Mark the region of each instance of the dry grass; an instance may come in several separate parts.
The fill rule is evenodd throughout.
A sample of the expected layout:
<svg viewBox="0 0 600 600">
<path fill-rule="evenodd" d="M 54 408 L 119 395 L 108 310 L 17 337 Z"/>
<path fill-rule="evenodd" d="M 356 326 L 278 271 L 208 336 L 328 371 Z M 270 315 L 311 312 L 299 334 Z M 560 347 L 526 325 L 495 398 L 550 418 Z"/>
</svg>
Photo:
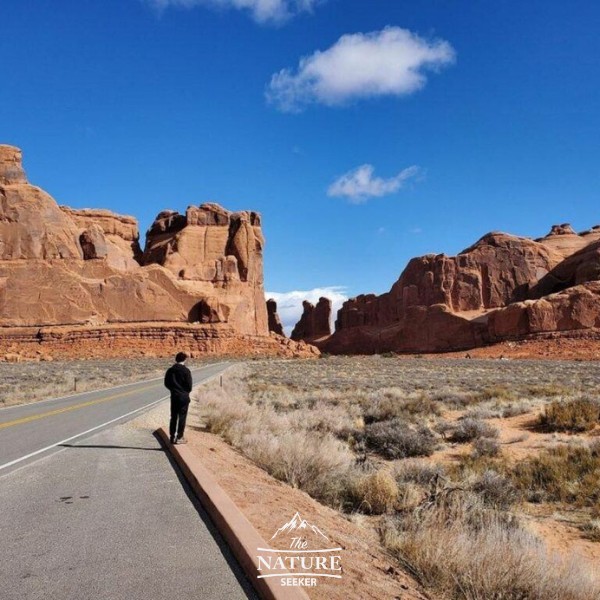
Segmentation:
<svg viewBox="0 0 600 600">
<path fill-rule="evenodd" d="M 600 404 L 597 400 L 593 400 L 586 398 L 578 398 L 566 401 L 552 401 L 544 410 L 539 419 L 539 423 L 541 428 L 547 431 L 554 432 L 569 432 L 576 433 L 593 430 L 600 422 Z"/>
<path fill-rule="evenodd" d="M 202 416 L 208 430 L 221 436 L 273 476 L 293 486 L 304 490 L 315 498 L 333 504 L 340 504 L 347 493 L 347 482 L 351 477 L 351 469 L 355 461 L 354 456 L 348 446 L 339 440 L 318 421 L 316 429 L 300 427 L 292 415 L 261 405 L 251 405 L 244 401 L 246 391 L 243 382 L 243 367 L 237 367 L 238 378 L 232 378 L 230 371 L 223 388 L 212 385 L 202 406 Z"/>
<path fill-rule="evenodd" d="M 573 561 L 565 561 L 547 551 L 542 542 L 522 528 L 514 517 L 503 511 L 487 508 L 477 494 L 454 487 L 445 487 L 434 492 L 415 508 L 387 520 L 382 527 L 382 542 L 424 586 L 445 600 L 598 600 L 600 596 L 600 581 L 589 570 Z"/>
<path fill-rule="evenodd" d="M 358 509 L 369 514 L 381 514 L 389 512 L 396 506 L 399 495 L 399 489 L 395 479 L 387 470 L 381 469 L 357 479 L 353 491 L 358 505 Z"/>
<path fill-rule="evenodd" d="M 386 519 L 380 533 L 382 541 L 425 586 L 443 600 L 599 600 L 598 586 L 584 560 L 576 566 L 549 553 L 539 539 L 521 528 L 518 517 L 524 499 L 579 504 L 589 513 L 584 534 L 595 540 L 598 518 L 590 508 L 599 503 L 600 473 L 596 446 L 583 443 L 537 452 L 515 464 L 510 460 L 506 437 L 500 438 L 497 426 L 505 419 L 530 413 L 532 418 L 546 407 L 565 407 L 591 390 L 600 389 L 600 365 L 594 363 L 405 359 L 393 357 L 333 358 L 305 361 L 254 361 L 227 379 L 225 388 L 213 390 L 202 404 L 204 423 L 277 478 L 302 489 L 323 502 L 343 511 L 383 516 L 368 519 Z M 454 462 L 435 462 L 447 451 L 455 453 Z M 527 439 L 525 431 L 514 439 Z"/>
<path fill-rule="evenodd" d="M 600 507 L 600 442 L 578 446 L 572 446 L 562 445 L 542 452 L 537 456 L 532 457 L 515 465 L 512 471 L 512 478 L 516 486 L 528 495 L 529 501 L 559 501 L 581 506 Z"/>
<path fill-rule="evenodd" d="M 389 420 L 366 425 L 364 432 L 364 438 L 368 448 L 388 459 L 393 459 L 422 456 L 431 456 L 438 445 L 436 437 L 432 431 L 425 425 L 415 426 L 397 418 Z"/>
<path fill-rule="evenodd" d="M 450 440 L 459 443 L 466 443 L 483 438 L 494 438 L 498 437 L 498 429 L 487 423 L 479 419 L 467 418 L 460 420 L 451 432 Z"/>
</svg>

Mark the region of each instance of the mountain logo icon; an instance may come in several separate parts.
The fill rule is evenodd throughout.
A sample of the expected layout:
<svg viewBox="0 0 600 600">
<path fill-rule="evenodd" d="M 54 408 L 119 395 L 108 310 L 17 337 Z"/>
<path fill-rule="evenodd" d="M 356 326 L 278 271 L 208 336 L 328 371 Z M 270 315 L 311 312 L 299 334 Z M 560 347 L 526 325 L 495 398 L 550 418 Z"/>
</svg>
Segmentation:
<svg viewBox="0 0 600 600">
<path fill-rule="evenodd" d="M 274 534 L 271 539 L 275 539 L 279 534 L 295 532 L 295 531 L 306 532 L 312 531 L 313 533 L 317 534 L 326 540 L 330 539 L 315 525 L 310 524 L 309 522 L 302 518 L 298 511 L 296 512 L 290 521 L 281 526 Z"/>
</svg>

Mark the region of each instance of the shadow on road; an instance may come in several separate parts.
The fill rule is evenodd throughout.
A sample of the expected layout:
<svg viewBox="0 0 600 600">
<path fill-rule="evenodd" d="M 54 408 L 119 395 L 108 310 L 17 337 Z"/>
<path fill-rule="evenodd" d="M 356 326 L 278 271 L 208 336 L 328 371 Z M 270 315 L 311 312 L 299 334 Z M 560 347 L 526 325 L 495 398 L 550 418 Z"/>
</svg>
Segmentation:
<svg viewBox="0 0 600 600">
<path fill-rule="evenodd" d="M 119 445 L 96 445 L 74 444 L 59 444 L 58 447 L 71 448 L 82 448 L 105 449 L 131 449 L 138 450 L 155 451 L 164 452 L 164 448 L 160 448 L 152 447 L 153 448 L 143 447 L 123 446 Z"/>
</svg>

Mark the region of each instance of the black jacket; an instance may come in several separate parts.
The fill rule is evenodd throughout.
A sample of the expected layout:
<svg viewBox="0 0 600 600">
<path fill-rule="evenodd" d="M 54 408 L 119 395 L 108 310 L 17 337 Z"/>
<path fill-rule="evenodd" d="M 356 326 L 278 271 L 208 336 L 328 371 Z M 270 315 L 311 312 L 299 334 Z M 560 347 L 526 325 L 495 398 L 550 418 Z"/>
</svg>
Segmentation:
<svg viewBox="0 0 600 600">
<path fill-rule="evenodd" d="M 169 389 L 172 397 L 180 398 L 189 400 L 189 394 L 192 390 L 193 385 L 191 372 L 185 365 L 178 363 L 168 369 L 165 375 L 164 383 L 165 387 Z"/>
</svg>

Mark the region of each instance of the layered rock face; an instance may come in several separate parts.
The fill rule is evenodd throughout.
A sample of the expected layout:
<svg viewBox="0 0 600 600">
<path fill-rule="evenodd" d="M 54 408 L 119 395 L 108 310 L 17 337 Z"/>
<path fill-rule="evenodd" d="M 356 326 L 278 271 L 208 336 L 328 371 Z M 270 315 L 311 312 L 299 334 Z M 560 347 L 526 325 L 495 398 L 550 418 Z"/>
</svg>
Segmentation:
<svg viewBox="0 0 600 600">
<path fill-rule="evenodd" d="M 563 332 L 599 327 L 600 303 L 596 282 L 600 279 L 600 226 L 577 235 L 568 224 L 553 227 L 546 237 L 535 240 L 499 233 L 490 233 L 455 257 L 443 255 L 428 255 L 411 260 L 390 292 L 380 295 L 362 295 L 346 302 L 338 313 L 335 335 L 317 344 L 323 351 L 342 353 L 371 353 L 387 351 L 410 352 L 436 352 L 470 348 L 497 341 L 550 332 Z"/>
<path fill-rule="evenodd" d="M 185 216 L 170 210 L 160 213 L 148 232 L 144 253 L 140 248 L 137 222 L 134 218 L 96 209 L 78 210 L 59 206 L 48 194 L 28 183 L 22 167 L 20 149 L 0 145 L 0 337 L 9 327 L 98 326 L 119 323 L 192 323 L 227 336 L 268 336 L 267 312 L 264 300 L 262 250 L 264 243 L 258 214 L 254 212 L 230 212 L 215 204 L 188 207 Z"/>
<path fill-rule="evenodd" d="M 321 297 L 316 306 L 307 301 L 303 301 L 303 313 L 300 320 L 293 329 L 291 336 L 291 340 L 301 340 L 309 342 L 313 342 L 327 336 L 331 335 L 331 329 L 330 322 L 332 306 L 331 302 L 328 298 Z"/>
<path fill-rule="evenodd" d="M 284 334 L 284 329 L 277 311 L 277 302 L 273 299 L 269 299 L 266 303 L 267 308 L 268 320 L 268 327 L 270 332 L 283 336 Z"/>
</svg>

